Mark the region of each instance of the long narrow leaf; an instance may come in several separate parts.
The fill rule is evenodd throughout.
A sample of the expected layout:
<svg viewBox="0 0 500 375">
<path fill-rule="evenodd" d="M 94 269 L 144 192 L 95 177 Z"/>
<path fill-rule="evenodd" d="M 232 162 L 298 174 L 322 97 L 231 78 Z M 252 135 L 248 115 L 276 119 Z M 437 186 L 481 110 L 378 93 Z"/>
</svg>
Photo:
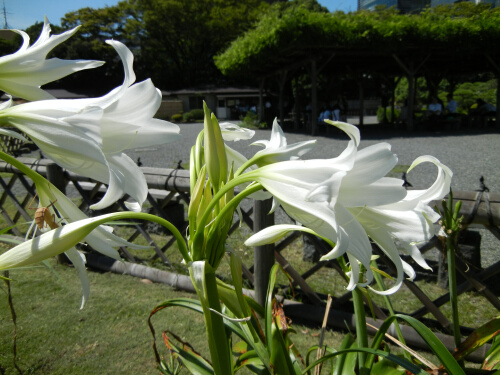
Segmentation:
<svg viewBox="0 0 500 375">
<path fill-rule="evenodd" d="M 192 374 L 207 375 L 213 375 L 214 371 L 212 367 L 209 362 L 205 360 L 202 356 L 195 352 L 178 337 L 170 332 L 175 338 L 183 344 L 183 347 L 175 345 L 172 341 L 164 331 L 163 336 L 165 343 L 169 350 L 173 352 L 178 359 Z"/>
<path fill-rule="evenodd" d="M 434 334 L 433 332 L 422 323 L 416 319 L 406 315 L 396 314 L 398 315 L 388 317 L 384 322 L 376 334 L 372 343 L 372 348 L 378 348 L 383 339 L 385 334 L 388 330 L 392 323 L 397 318 L 402 319 L 412 326 L 427 344 L 434 353 L 441 361 L 443 365 L 450 374 L 457 375 L 465 375 L 464 371 L 451 354 L 442 343 Z M 372 368 L 374 357 L 371 355 L 367 363 L 367 367 Z"/>
<path fill-rule="evenodd" d="M 325 355 L 325 356 L 309 365 L 302 373 L 305 374 L 319 364 L 337 356 L 349 353 L 363 352 L 388 359 L 389 360 L 404 368 L 414 374 L 419 375 L 427 375 L 429 374 L 414 364 L 402 358 L 381 350 L 377 350 L 370 348 L 352 348 Z M 454 375 L 456 373 L 451 373 Z"/>
<path fill-rule="evenodd" d="M 500 339 L 496 338 L 493 343 L 491 347 L 488 351 L 486 355 L 486 358 L 483 364 L 482 369 L 489 370 L 500 370 Z"/>
<path fill-rule="evenodd" d="M 500 317 L 497 317 L 477 329 L 464 340 L 457 349 L 457 350 L 453 355 L 455 359 L 459 361 L 464 358 L 469 354 L 476 350 L 497 335 L 500 331 Z"/>
<path fill-rule="evenodd" d="M 272 336 L 272 329 L 273 321 L 272 306 L 273 292 L 277 277 L 277 273 L 279 268 L 279 264 L 275 264 L 271 269 L 268 287 L 267 296 L 265 307 L 265 335 L 266 339 L 270 339 Z M 268 345 L 268 351 L 270 348 Z"/>
<path fill-rule="evenodd" d="M 345 353 L 338 358 L 334 370 L 333 375 L 340 375 L 344 374 L 344 366 L 348 369 L 354 369 L 357 359 L 357 354 L 351 355 L 347 355 L 350 353 Z M 349 333 L 344 338 L 338 350 L 340 351 L 345 350 L 352 347 L 356 345 L 354 337 Z M 351 357 L 353 361 L 352 365 L 346 363 Z"/>
</svg>

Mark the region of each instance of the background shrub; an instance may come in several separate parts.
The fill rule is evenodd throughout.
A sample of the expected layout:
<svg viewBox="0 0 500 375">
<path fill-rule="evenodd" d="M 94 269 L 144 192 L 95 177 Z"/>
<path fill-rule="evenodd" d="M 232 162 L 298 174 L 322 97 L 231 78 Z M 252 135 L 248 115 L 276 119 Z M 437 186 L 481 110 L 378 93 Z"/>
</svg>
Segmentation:
<svg viewBox="0 0 500 375">
<path fill-rule="evenodd" d="M 181 114 L 174 114 L 173 116 L 172 114 L 171 121 L 175 122 L 179 122 L 183 119 L 183 115 Z"/>
<path fill-rule="evenodd" d="M 183 121 L 186 122 L 192 122 L 198 120 L 203 120 L 204 118 L 204 113 L 203 109 L 194 109 L 188 112 L 183 115 Z"/>
</svg>

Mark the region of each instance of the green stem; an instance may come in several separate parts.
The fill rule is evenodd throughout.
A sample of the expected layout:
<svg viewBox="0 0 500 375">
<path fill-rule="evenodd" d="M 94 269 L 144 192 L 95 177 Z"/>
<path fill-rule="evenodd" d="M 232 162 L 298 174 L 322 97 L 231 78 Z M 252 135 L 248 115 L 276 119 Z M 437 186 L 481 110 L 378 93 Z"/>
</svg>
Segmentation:
<svg viewBox="0 0 500 375">
<path fill-rule="evenodd" d="M 455 261 L 455 248 L 454 241 L 452 237 L 447 237 L 446 240 L 447 250 L 448 276 L 449 280 L 450 302 L 452 313 L 453 332 L 454 334 L 455 347 L 459 346 L 461 342 L 458 305 L 458 299 L 456 278 Z"/>
<path fill-rule="evenodd" d="M 248 196 L 264 188 L 258 183 L 248 187 L 248 188 L 241 192 L 226 204 L 221 210 L 214 221 L 212 225 L 213 228 L 223 228 L 222 222 L 225 218 L 226 215 L 230 215 L 231 221 L 232 222 L 233 213 L 239 203 Z M 221 249 L 222 253 L 214 254 L 212 255 L 213 257 L 210 262 L 216 270 L 223 256 L 224 252 L 224 247 L 215 247 Z M 222 241 L 226 242 L 225 237 L 221 239 Z"/>
<path fill-rule="evenodd" d="M 391 301 L 389 295 L 383 295 L 384 300 L 387 308 L 389 310 L 390 316 L 395 316 L 395 312 Z M 386 290 L 384 281 L 383 281 L 382 277 L 379 273 L 375 272 L 373 274 L 376 282 L 380 289 L 381 290 Z M 399 341 L 406 345 L 401 329 L 396 319 L 394 324 L 398 337 Z M 405 350 L 403 353 L 406 359 L 411 360 L 411 355 Z M 378 268 L 377 262 L 374 259 L 371 263 L 373 267 Z"/>
<path fill-rule="evenodd" d="M 207 206 L 203 215 L 197 224 L 196 232 L 193 239 L 191 247 L 193 251 L 193 260 L 201 260 L 203 255 L 204 229 L 208 223 L 208 220 L 214 207 L 219 204 L 219 201 L 228 191 L 245 182 L 253 181 L 250 176 L 245 176 L 231 180 L 225 185 L 215 194 L 210 202 Z M 200 249 L 199 251 L 196 249 Z"/>
<path fill-rule="evenodd" d="M 151 221 L 162 225 L 172 233 L 176 239 L 180 251 L 184 259 L 187 263 L 191 261 L 186 243 L 180 232 L 173 224 L 162 218 L 154 215 L 144 213 L 132 212 L 124 212 L 116 213 L 113 219 L 104 219 L 102 223 L 118 220 L 122 218 L 142 219 Z M 35 184 L 43 181 L 48 183 L 51 189 L 56 190 L 58 189 L 42 176 L 13 157 L 5 153 L 0 151 L 0 159 L 2 159 L 16 168 L 33 180 Z"/>
<path fill-rule="evenodd" d="M 206 331 L 214 374 L 220 375 L 233 374 L 230 343 L 224 323 L 223 318 L 218 314 L 213 312 L 212 309 L 221 314 L 221 306 L 217 289 L 217 282 L 214 270 L 207 262 L 203 261 L 203 275 L 194 273 L 201 271 L 194 271 L 192 267 L 189 268 L 191 279 L 201 303 L 203 310 Z M 204 279 L 200 283 L 200 277 Z"/>
<path fill-rule="evenodd" d="M 366 327 L 366 320 L 364 303 L 363 299 L 363 295 L 358 286 L 352 291 L 354 311 L 356 322 L 356 340 L 358 348 L 368 348 L 368 335 Z M 359 352 L 358 355 L 359 366 L 359 370 L 361 375 L 369 374 L 369 369 L 365 368 L 367 354 L 364 352 Z"/>
<path fill-rule="evenodd" d="M 187 264 L 192 261 L 191 257 L 189 255 L 188 249 L 185 241 L 178 229 L 171 223 L 164 219 L 160 217 L 150 214 L 139 212 L 123 211 L 125 212 L 119 212 L 112 214 L 114 218 L 104 218 L 101 220 L 94 222 L 99 225 L 114 221 L 117 221 L 123 219 L 132 219 L 147 220 L 161 225 L 171 232 L 176 239 L 180 253 Z"/>
<path fill-rule="evenodd" d="M 242 174 L 245 170 L 255 164 L 255 162 L 254 158 L 250 158 L 252 159 L 247 160 L 243 165 L 239 167 L 237 171 L 235 173 L 235 177 L 237 177 Z"/>
</svg>

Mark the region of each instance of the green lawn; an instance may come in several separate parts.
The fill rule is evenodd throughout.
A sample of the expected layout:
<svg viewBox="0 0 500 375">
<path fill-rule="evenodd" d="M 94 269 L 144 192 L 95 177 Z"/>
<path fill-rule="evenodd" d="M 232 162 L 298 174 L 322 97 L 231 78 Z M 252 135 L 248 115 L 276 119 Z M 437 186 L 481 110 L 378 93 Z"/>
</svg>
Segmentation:
<svg viewBox="0 0 500 375">
<path fill-rule="evenodd" d="M 165 285 L 143 283 L 140 279 L 129 276 L 106 273 L 88 272 L 91 282 L 91 297 L 84 310 L 79 310 L 81 295 L 79 281 L 73 269 L 51 261 L 55 272 L 43 266 L 34 268 L 11 271 L 9 276 L 15 280 L 12 284 L 12 296 L 17 318 L 18 329 L 17 338 L 17 363 L 25 374 L 157 374 L 152 346 L 152 337 L 146 321 L 154 306 L 167 299 L 178 297 L 196 297 L 193 295 L 176 291 Z M 163 349 L 160 335 L 162 330 L 171 330 L 189 342 L 202 354 L 207 355 L 203 320 L 201 315 L 181 309 L 167 309 L 158 313 L 153 319 L 159 341 L 159 347 Z M 2 281 L 2 296 L 0 302 L 0 373 L 13 374 L 17 373 L 13 366 L 13 324 L 7 301 L 6 286 Z M 302 326 L 295 326 L 294 340 L 301 353 L 305 354 L 307 348 L 317 343 L 319 330 Z M 326 336 L 326 343 L 336 347 L 344 334 L 329 331 Z"/>
</svg>

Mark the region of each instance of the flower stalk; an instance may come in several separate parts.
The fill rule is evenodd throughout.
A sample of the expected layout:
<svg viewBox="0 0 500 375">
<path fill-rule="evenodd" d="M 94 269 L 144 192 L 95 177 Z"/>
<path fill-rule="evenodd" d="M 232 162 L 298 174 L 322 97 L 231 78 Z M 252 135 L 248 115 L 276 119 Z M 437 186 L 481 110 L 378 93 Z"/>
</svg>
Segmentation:
<svg viewBox="0 0 500 375">
<path fill-rule="evenodd" d="M 442 200 L 442 205 L 443 211 L 441 215 L 441 219 L 442 229 L 440 238 L 443 243 L 446 254 L 450 299 L 450 303 L 452 315 L 452 323 L 455 347 L 458 348 L 461 342 L 460 324 L 459 320 L 458 299 L 455 259 L 459 233 L 462 229 L 462 223 L 463 217 L 459 217 L 462 202 L 458 201 L 453 207 L 453 192 L 450 190 L 447 200 Z"/>
</svg>

